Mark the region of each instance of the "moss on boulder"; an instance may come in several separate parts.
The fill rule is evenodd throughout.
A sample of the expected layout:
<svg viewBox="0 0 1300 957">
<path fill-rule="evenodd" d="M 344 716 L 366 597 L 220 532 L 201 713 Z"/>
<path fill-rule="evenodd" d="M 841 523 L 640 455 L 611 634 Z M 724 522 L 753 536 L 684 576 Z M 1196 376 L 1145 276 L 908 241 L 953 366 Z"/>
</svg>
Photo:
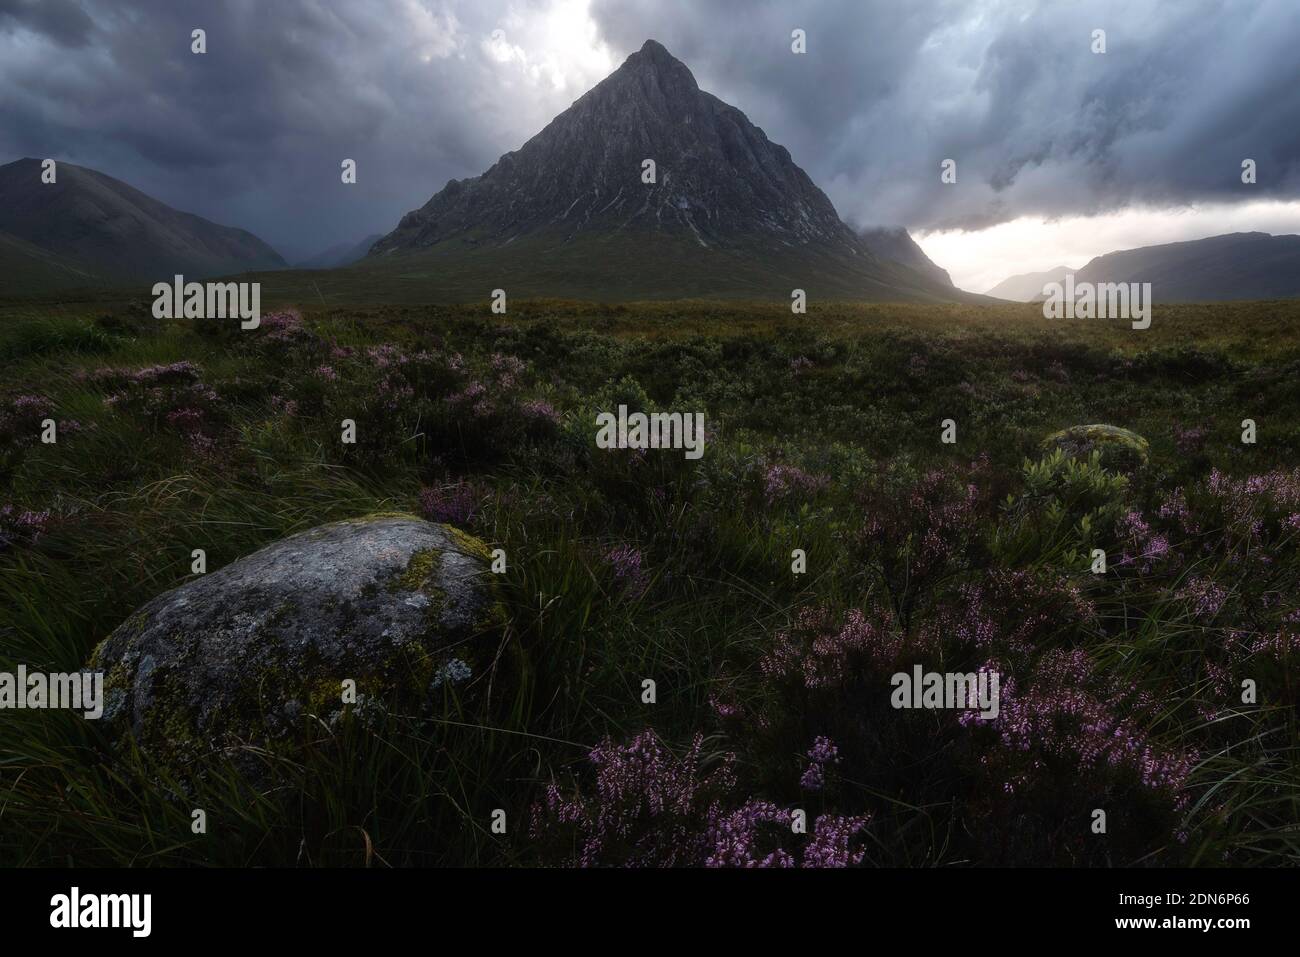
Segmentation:
<svg viewBox="0 0 1300 957">
<path fill-rule="evenodd" d="M 105 673 L 105 720 L 116 740 L 131 733 L 144 750 L 180 771 L 203 753 L 250 744 L 261 747 L 290 737 L 305 716 L 330 724 L 344 711 L 343 681 L 355 681 L 359 707 L 394 702 L 417 711 L 443 702 L 442 684 L 465 681 L 488 663 L 494 633 L 506 619 L 486 560 L 487 546 L 457 529 L 404 514 L 383 514 L 330 524 L 299 533 L 158 596 L 137 611 L 95 649 L 89 666 Z"/>
<path fill-rule="evenodd" d="M 1060 449 L 1067 458 L 1086 459 L 1094 452 L 1099 453 L 1101 466 L 1109 471 L 1120 473 L 1133 473 L 1146 465 L 1149 460 L 1149 444 L 1146 439 L 1134 432 L 1119 427 L 1101 424 L 1091 424 L 1070 427 L 1048 436 L 1041 444 L 1041 449 L 1045 454 Z"/>
</svg>

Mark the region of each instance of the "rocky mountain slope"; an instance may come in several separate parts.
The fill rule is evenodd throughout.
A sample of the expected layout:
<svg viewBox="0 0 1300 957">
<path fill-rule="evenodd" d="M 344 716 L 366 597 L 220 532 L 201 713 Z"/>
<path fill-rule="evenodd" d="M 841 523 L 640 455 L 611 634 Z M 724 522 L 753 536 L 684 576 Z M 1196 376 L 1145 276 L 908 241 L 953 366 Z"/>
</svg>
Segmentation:
<svg viewBox="0 0 1300 957">
<path fill-rule="evenodd" d="M 952 285 L 950 275 L 929 258 L 904 227 L 876 227 L 860 230 L 858 235 L 869 251 L 879 259 L 900 264 L 927 276 L 944 285 Z"/>
<path fill-rule="evenodd" d="M 805 288 L 811 296 L 916 300 L 954 299 L 962 295 L 931 272 L 879 259 L 839 216 L 828 198 L 795 163 L 786 149 L 772 142 L 738 110 L 699 88 L 689 69 L 653 39 L 518 150 L 507 154 L 479 177 L 452 181 L 375 245 L 364 265 L 393 259 L 408 276 L 429 276 L 455 269 L 499 277 L 494 285 L 528 289 L 532 294 L 666 298 L 685 296 L 789 296 L 792 288 Z M 644 182 L 645 160 L 654 161 L 654 182 Z"/>
</svg>

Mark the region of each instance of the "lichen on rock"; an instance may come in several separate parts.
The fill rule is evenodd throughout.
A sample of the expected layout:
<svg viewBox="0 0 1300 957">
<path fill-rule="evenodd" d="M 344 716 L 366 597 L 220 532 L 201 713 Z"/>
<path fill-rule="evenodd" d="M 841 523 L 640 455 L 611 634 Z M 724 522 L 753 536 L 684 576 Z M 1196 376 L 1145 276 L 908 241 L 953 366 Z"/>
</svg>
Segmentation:
<svg viewBox="0 0 1300 957">
<path fill-rule="evenodd" d="M 397 702 L 414 711 L 439 705 L 449 665 L 457 676 L 480 672 L 506 615 L 485 558 L 487 546 L 460 530 L 403 514 L 382 514 L 325 525 L 289 537 L 156 597 L 137 611 L 95 649 L 90 667 L 105 671 L 105 719 L 116 740 L 129 732 L 146 752 L 179 769 L 207 752 L 249 744 L 263 746 L 289 737 L 307 714 L 329 726 L 344 711 L 343 681 L 355 681 L 359 703 Z"/>
<path fill-rule="evenodd" d="M 1149 461 L 1149 444 L 1145 438 L 1127 429 L 1103 424 L 1090 424 L 1070 427 L 1052 434 L 1043 440 L 1041 448 L 1044 453 L 1060 449 L 1067 458 L 1088 458 L 1095 450 L 1099 455 L 1101 466 L 1112 472 L 1131 473 L 1143 468 Z"/>
</svg>

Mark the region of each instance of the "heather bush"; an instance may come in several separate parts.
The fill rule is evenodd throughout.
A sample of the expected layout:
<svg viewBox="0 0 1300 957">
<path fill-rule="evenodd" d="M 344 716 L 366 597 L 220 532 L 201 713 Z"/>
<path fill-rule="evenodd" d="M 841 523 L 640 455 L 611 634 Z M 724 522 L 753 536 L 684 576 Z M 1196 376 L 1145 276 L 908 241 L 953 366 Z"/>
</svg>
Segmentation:
<svg viewBox="0 0 1300 957">
<path fill-rule="evenodd" d="M 603 562 L 608 569 L 615 588 L 634 598 L 642 597 L 649 585 L 649 574 L 647 569 L 643 567 L 643 556 L 639 550 L 629 544 L 621 544 L 609 549 L 603 556 Z"/>
<path fill-rule="evenodd" d="M 54 420 L 57 435 L 70 435 L 80 430 L 82 424 L 76 420 L 58 417 L 54 403 L 44 396 L 29 393 L 16 395 L 6 400 L 0 400 L 0 479 L 4 479 L 15 470 L 27 451 L 40 442 L 45 420 Z"/>
<path fill-rule="evenodd" d="M 38 512 L 19 508 L 11 504 L 0 505 L 0 551 L 10 548 L 30 546 L 39 540 L 46 530 L 52 518 L 49 511 Z"/>
<path fill-rule="evenodd" d="M 895 614 L 903 627 L 907 627 L 918 601 L 943 577 L 961 570 L 970 559 L 967 546 L 982 533 L 978 518 L 987 513 L 988 503 L 973 480 L 986 466 L 977 462 L 964 469 L 929 468 L 918 475 L 904 463 L 891 463 L 860 493 L 860 505 L 864 515 L 863 524 L 852 542 L 857 555 L 879 574 Z"/>
<path fill-rule="evenodd" d="M 422 488 L 419 495 L 420 512 L 424 517 L 436 522 L 447 523 L 462 527 L 470 526 L 480 511 L 485 492 L 477 483 L 460 481 L 451 484 Z"/>
<path fill-rule="evenodd" d="M 0 409 L 0 442 L 6 449 L 21 450 L 39 441 L 43 421 L 54 415 L 54 403 L 41 395 L 21 394 L 10 398 Z"/>
<path fill-rule="evenodd" d="M 809 822 L 806 835 L 793 832 L 793 809 L 759 799 L 738 798 L 734 754 L 721 754 L 706 770 L 702 736 L 696 736 L 683 757 L 670 753 L 652 730 L 643 732 L 623 746 L 607 740 L 591 751 L 587 759 L 594 767 L 595 780 L 589 795 L 580 788 L 567 794 L 554 782 L 546 787 L 543 799 L 531 809 L 532 835 L 550 847 L 573 847 L 572 851 L 558 852 L 557 862 L 586 867 L 608 865 L 643 867 L 699 866 L 708 867 L 843 867 L 863 861 L 860 837 L 870 819 L 824 814 Z"/>
<path fill-rule="evenodd" d="M 228 423 L 228 408 L 215 390 L 202 381 L 202 369 L 193 362 L 182 361 L 135 370 L 108 368 L 97 369 L 85 378 L 88 383 L 105 391 L 104 405 L 114 413 L 131 418 L 152 431 L 167 430 L 180 436 L 191 449 L 200 454 L 210 453 L 214 446 L 215 437 Z"/>
</svg>

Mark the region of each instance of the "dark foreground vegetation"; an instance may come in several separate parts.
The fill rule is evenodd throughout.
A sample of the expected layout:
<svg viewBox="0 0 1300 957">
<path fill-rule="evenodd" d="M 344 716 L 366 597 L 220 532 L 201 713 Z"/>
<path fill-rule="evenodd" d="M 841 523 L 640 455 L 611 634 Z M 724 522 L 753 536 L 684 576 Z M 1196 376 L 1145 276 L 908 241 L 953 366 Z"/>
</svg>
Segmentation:
<svg viewBox="0 0 1300 957">
<path fill-rule="evenodd" d="M 448 692 L 441 716 L 321 725 L 304 716 L 300 749 L 253 755 L 273 766 L 255 783 L 228 752 L 209 755 L 199 782 L 183 785 L 136 750 L 111 751 L 96 724 L 66 712 L 0 712 L 0 862 L 29 865 L 837 864 L 1294 865 L 1300 858 L 1297 698 L 1300 681 L 1300 304 L 1262 303 L 1159 309 L 1148 332 L 1100 321 L 1048 322 L 1031 307 L 815 307 L 803 318 L 779 307 L 709 304 L 612 307 L 531 301 L 493 318 L 485 307 L 283 310 L 249 333 L 232 324 L 158 323 L 143 304 L 12 306 L 0 319 L 0 669 L 74 670 L 141 603 L 189 578 L 192 548 L 216 568 L 291 532 L 376 511 L 409 511 L 463 528 L 509 556 L 503 587 L 510 617 L 493 666 Z M 995 670 L 1002 678 L 1001 714 L 989 723 L 961 711 L 893 709 L 889 676 L 918 664 L 935 671 Z M 595 414 L 619 406 L 706 413 L 705 455 L 596 449 Z M 1124 426 L 1150 441 L 1150 462 L 1125 473 L 1041 451 L 1048 433 L 1085 422 Z M 343 418 L 357 421 L 357 444 L 339 442 Z M 192 809 L 208 811 L 208 834 L 192 833 Z M 807 834 L 791 833 L 791 809 L 807 811 Z M 58 422 L 58 442 L 40 443 L 40 422 Z M 806 550 L 807 573 L 791 573 L 791 550 Z M 957 443 L 940 443 L 942 420 L 956 421 Z M 1094 548 L 1108 555 L 1106 574 L 1090 571 Z M 1241 442 L 1245 418 L 1257 422 L 1258 442 Z M 491 832 L 494 810 L 505 810 L 506 834 Z M 1094 810 L 1106 811 L 1106 834 L 1093 833 Z M 656 682 L 656 703 L 643 703 L 643 680 Z"/>
</svg>

